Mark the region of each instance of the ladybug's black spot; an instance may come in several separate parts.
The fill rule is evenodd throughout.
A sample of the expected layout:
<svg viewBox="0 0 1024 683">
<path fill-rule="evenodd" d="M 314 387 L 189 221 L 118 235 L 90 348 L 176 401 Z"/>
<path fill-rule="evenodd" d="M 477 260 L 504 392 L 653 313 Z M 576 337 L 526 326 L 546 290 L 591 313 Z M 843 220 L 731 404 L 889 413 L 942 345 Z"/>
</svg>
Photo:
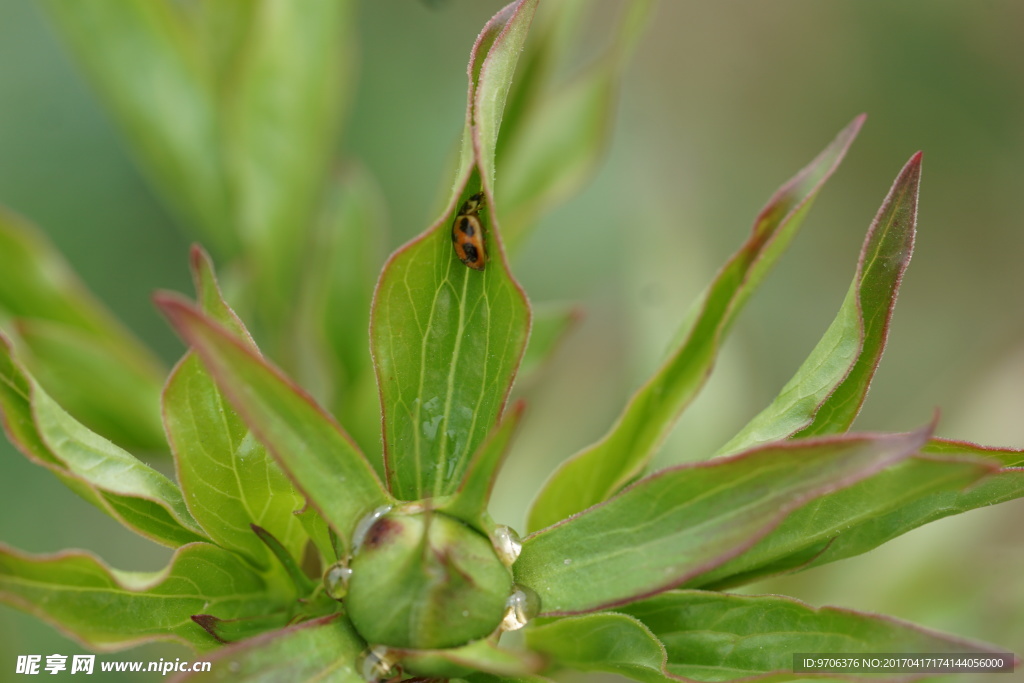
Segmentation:
<svg viewBox="0 0 1024 683">
<path fill-rule="evenodd" d="M 474 236 L 475 232 L 472 222 L 466 217 L 462 217 L 459 224 L 459 229 L 467 236 L 471 238 Z"/>
<path fill-rule="evenodd" d="M 474 263 L 478 261 L 479 257 L 479 253 L 475 245 L 468 243 L 462 246 L 466 256 L 465 261 L 467 262 Z"/>
</svg>

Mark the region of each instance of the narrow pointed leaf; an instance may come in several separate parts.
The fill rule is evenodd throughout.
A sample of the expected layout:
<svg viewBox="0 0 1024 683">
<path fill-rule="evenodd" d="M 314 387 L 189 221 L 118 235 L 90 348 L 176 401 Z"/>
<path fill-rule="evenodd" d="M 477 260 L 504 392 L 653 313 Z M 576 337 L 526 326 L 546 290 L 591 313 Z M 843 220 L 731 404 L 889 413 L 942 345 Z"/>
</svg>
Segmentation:
<svg viewBox="0 0 1024 683">
<path fill-rule="evenodd" d="M 883 352 L 900 282 L 910 260 L 914 243 L 921 159 L 919 152 L 903 168 L 869 229 L 859 260 L 854 280 L 837 316 L 809 357 L 773 402 L 721 449 L 718 454 L 734 453 L 757 444 L 790 437 L 844 432 L 849 428 L 860 409 Z"/>
<path fill-rule="evenodd" d="M 13 357 L 8 342 L 0 336 L 0 416 L 10 441 L 32 461 L 49 469 L 77 494 L 130 529 L 159 543 L 173 547 L 206 539 L 202 530 L 188 512 L 178 487 L 165 476 L 77 422 L 57 405 Z"/>
<path fill-rule="evenodd" d="M 531 89 L 532 93 L 516 92 L 513 126 L 499 141 L 499 160 L 502 201 L 509 211 L 507 237 L 511 250 L 523 241 L 539 214 L 577 190 L 592 176 L 608 145 L 621 82 L 635 42 L 648 22 L 654 2 L 645 0 L 628 4 L 623 10 L 625 16 L 613 24 L 617 33 L 609 46 L 584 70 L 568 83 L 551 83 L 551 66 L 544 61 L 568 61 L 569 29 L 557 27 L 545 33 L 544 40 L 566 42 L 539 48 L 553 54 L 541 55 L 539 64 L 530 63 L 532 82 L 523 85 L 522 90 Z M 581 25 L 579 4 L 571 6 L 556 19 Z"/>
<path fill-rule="evenodd" d="M 740 309 L 791 240 L 822 186 L 838 165 L 863 123 L 863 117 L 858 117 L 808 166 L 781 188 L 759 215 L 749 239 L 718 274 L 684 327 L 666 362 L 631 399 L 616 423 L 601 440 L 564 462 L 545 485 L 530 511 L 528 528 L 535 530 L 554 523 L 607 498 L 643 471 L 656 449 L 668 435 L 677 417 L 696 395 L 710 373 L 726 332 Z"/>
<path fill-rule="evenodd" d="M 419 675 L 428 675 L 442 677 L 461 675 L 474 671 L 504 676 L 514 676 L 525 675 L 537 672 L 542 667 L 542 659 L 532 652 L 502 648 L 489 640 L 478 640 L 463 646 L 440 650 L 425 650 L 415 651 L 395 650 L 395 654 L 401 657 L 402 664 L 408 667 Z"/>
<path fill-rule="evenodd" d="M 673 591 L 621 608 L 643 622 L 665 646 L 668 656 L 668 672 L 695 681 L 758 680 L 791 680 L 804 677 L 793 673 L 793 653 L 926 653 L 930 654 L 969 653 L 989 654 L 1002 651 L 992 646 L 966 641 L 887 617 L 828 607 L 815 609 L 794 599 L 777 596 L 747 596 L 698 591 Z M 906 675 L 874 676 L 820 675 L 814 677 L 862 680 L 906 680 Z"/>
<path fill-rule="evenodd" d="M 33 556 L 0 546 L 0 600 L 47 621 L 92 649 L 112 650 L 157 640 L 174 640 L 202 650 L 217 646 L 217 641 L 190 618 L 193 614 L 211 613 L 225 619 L 262 614 L 282 606 L 269 603 L 264 583 L 248 565 L 232 553 L 206 543 L 185 545 L 176 551 L 167 568 L 158 572 L 123 572 L 110 569 L 88 553 L 73 551 L 47 556 Z"/>
<path fill-rule="evenodd" d="M 518 77 L 514 79 L 507 96 L 501 131 L 496 148 L 496 154 L 499 166 L 511 140 L 518 139 L 525 115 L 545 97 L 552 85 L 555 70 L 571 57 L 570 53 L 586 19 L 586 0 L 567 0 L 559 3 L 538 3 L 537 16 L 529 41 L 525 45 L 517 67 Z"/>
<path fill-rule="evenodd" d="M 72 47 L 128 137 L 144 167 L 171 206 L 177 209 L 188 222 L 197 226 L 223 250 L 234 251 L 237 243 L 231 229 L 226 178 L 219 149 L 222 132 L 217 111 L 216 70 L 204 57 L 199 38 L 187 22 L 178 3 L 131 0 L 88 2 L 73 0 L 51 0 L 47 3 Z"/>
<path fill-rule="evenodd" d="M 277 613 L 236 619 L 220 619 L 211 615 L 193 615 L 190 619 L 209 633 L 218 643 L 225 644 L 256 636 L 265 632 L 285 627 L 292 618 L 291 610 L 283 610 Z"/>
<path fill-rule="evenodd" d="M 511 208 L 510 225 L 514 227 L 509 237 L 512 248 L 524 240 L 537 215 L 546 208 L 572 194 L 588 180 L 603 155 L 612 124 L 619 83 L 617 69 L 604 68 L 587 74 L 555 92 L 524 121 L 523 133 L 518 144 L 509 148 L 507 155 L 502 158 L 501 199 Z"/>
<path fill-rule="evenodd" d="M 349 538 L 358 520 L 373 509 L 392 502 L 363 455 L 338 425 L 310 398 L 239 339 L 180 299 L 166 295 L 157 298 L 158 304 L 179 332 L 193 347 L 242 418 L 304 492 L 330 525 L 344 538 Z"/>
<path fill-rule="evenodd" d="M 673 679 L 665 675 L 666 653 L 664 647 L 645 625 L 635 617 L 619 613 L 600 613 L 557 619 L 550 623 L 532 627 L 526 631 L 527 644 L 535 651 L 547 655 L 560 664 L 578 670 L 616 673 L 634 680 L 656 683 Z"/>
<path fill-rule="evenodd" d="M 159 397 L 163 382 L 162 371 L 142 357 L 128 353 L 119 345 L 113 345 L 103 338 L 60 323 L 41 320 L 18 320 L 14 328 L 21 347 L 25 349 L 25 361 L 40 382 L 62 406 L 89 428 L 125 447 L 152 452 L 166 452 L 166 444 L 159 418 Z"/>
<path fill-rule="evenodd" d="M 508 5 L 492 18 L 482 33 L 474 49 L 470 66 L 470 74 L 478 73 L 473 91 L 472 110 L 473 139 L 477 158 L 484 184 L 494 192 L 495 152 L 500 126 L 513 75 L 539 0 L 518 0 Z M 485 42 L 495 30 L 499 31 L 487 48 L 485 58 L 479 62 Z"/>
<path fill-rule="evenodd" d="M 910 458 L 854 485 L 821 497 L 796 511 L 746 552 L 688 583 L 692 587 L 712 586 L 718 588 L 746 583 L 766 575 L 813 566 L 836 558 L 832 545 L 850 549 L 854 537 L 863 552 L 891 538 L 888 534 L 878 533 L 880 519 L 911 521 L 907 511 L 928 509 L 937 499 L 946 503 L 962 494 L 964 489 L 998 473 L 998 466 L 980 459 L 961 456 L 940 456 L 929 455 Z"/>
<path fill-rule="evenodd" d="M 485 26 L 472 50 L 470 66 L 470 92 L 461 164 L 452 199 L 439 220 L 432 227 L 396 252 L 385 266 L 375 292 L 371 323 L 371 346 L 381 396 L 387 476 L 391 492 L 401 500 L 450 495 L 462 477 L 470 457 L 500 417 L 525 346 L 531 317 L 524 293 L 511 276 L 500 239 L 492 189 L 494 145 L 506 94 L 537 0 L 521 0 L 504 8 Z M 472 270 L 459 261 L 452 248 L 451 225 L 457 211 L 471 196 L 484 191 L 481 219 L 487 262 L 483 270 Z"/>
<path fill-rule="evenodd" d="M 532 588 L 540 597 L 542 614 L 574 614 L 611 607 L 691 581 L 744 552 L 784 521 L 789 514 L 820 497 L 853 485 L 913 455 L 924 443 L 928 435 L 921 431 L 899 435 L 862 435 L 770 445 L 729 458 L 669 468 L 637 482 L 608 501 L 526 538 L 519 558 L 513 568 L 517 582 Z"/>
<path fill-rule="evenodd" d="M 271 632 L 220 650 L 209 659 L 211 667 L 209 672 L 191 673 L 169 680 L 184 683 L 199 683 L 229 679 L 238 683 L 264 683 L 270 681 L 329 681 L 333 683 L 367 683 L 359 672 L 357 660 L 365 645 L 345 618 L 339 615 L 331 615 L 277 631 Z"/>
<path fill-rule="evenodd" d="M 256 524 L 252 524 L 251 528 L 254 533 L 266 546 L 271 552 L 278 563 L 291 579 L 297 595 L 302 596 L 308 595 L 313 588 L 312 581 L 304 574 L 296 561 L 294 554 L 269 532 Z"/>
<path fill-rule="evenodd" d="M 922 452 L 932 458 L 966 459 L 983 458 L 992 466 L 1000 468 L 966 490 L 954 487 L 934 491 L 881 514 L 870 516 L 838 536 L 808 563 L 809 568 L 864 553 L 892 539 L 927 523 L 952 515 L 1024 497 L 1024 451 L 1016 449 L 1000 449 L 983 447 L 964 442 L 936 439 L 931 439 Z"/>
<path fill-rule="evenodd" d="M 96 300 L 51 243 L 29 222 L 0 208 L 0 321 L 12 317 L 24 336 L 22 340 L 37 378 L 62 405 L 91 428 L 127 447 L 136 447 L 158 451 L 166 448 L 158 418 L 158 398 L 165 373 L 159 361 Z"/>
<path fill-rule="evenodd" d="M 302 509 L 295 512 L 295 516 L 300 522 L 321 556 L 321 560 L 324 565 L 331 564 L 341 559 L 337 544 L 337 537 L 330 529 L 317 510 L 307 503 Z"/>
<path fill-rule="evenodd" d="M 300 521 L 293 513 L 304 506 L 303 498 L 257 438 L 219 390 L 213 378 L 194 353 L 190 352 L 174 370 L 164 391 L 163 400 L 164 423 L 175 458 L 177 473 L 189 510 L 210 537 L 223 547 L 243 554 L 256 566 L 265 570 L 280 569 L 270 556 L 266 547 L 251 530 L 251 523 L 264 528 L 278 539 L 293 557 L 300 557 L 307 538 Z M 255 346 L 241 322 L 221 297 L 209 257 L 196 247 L 192 254 L 192 264 L 198 299 L 207 315 L 226 327 L 255 353 Z"/>
<path fill-rule="evenodd" d="M 252 15 L 245 47 L 240 51 L 226 99 L 224 124 L 226 165 L 231 180 L 241 240 L 255 261 L 261 310 L 270 310 L 278 322 L 289 314 L 301 269 L 303 233 L 308 234 L 334 149 L 341 118 L 342 96 L 350 79 L 352 4 L 349 0 L 310 0 L 300 3 L 278 0 L 262 0 Z"/>
<path fill-rule="evenodd" d="M 212 260 L 207 252 L 200 245 L 193 245 L 190 251 L 190 267 L 198 305 L 209 317 L 223 326 L 229 331 L 248 344 L 253 350 L 258 352 L 255 342 L 243 322 L 225 300 L 216 276 Z"/>
<path fill-rule="evenodd" d="M 498 474 L 500 467 L 522 415 L 525 405 L 519 401 L 506 415 L 502 421 L 479 447 L 473 455 L 459 488 L 450 501 L 439 508 L 449 514 L 486 533 L 484 521 L 494 482 Z"/>
<path fill-rule="evenodd" d="M 9 316 L 23 318 L 37 318 L 63 323 L 75 328 L 125 345 L 136 344 L 108 310 L 92 295 L 67 262 L 41 231 L 25 219 L 0 207 L 0 271 L 5 275 L 0 281 L 0 308 Z"/>
</svg>

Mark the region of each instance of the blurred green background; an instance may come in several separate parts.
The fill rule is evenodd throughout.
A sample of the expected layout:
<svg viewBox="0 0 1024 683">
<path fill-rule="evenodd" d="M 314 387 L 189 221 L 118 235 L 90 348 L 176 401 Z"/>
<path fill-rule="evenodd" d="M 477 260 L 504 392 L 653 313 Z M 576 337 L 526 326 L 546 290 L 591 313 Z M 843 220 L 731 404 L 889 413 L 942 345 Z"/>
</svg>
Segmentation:
<svg viewBox="0 0 1024 683">
<path fill-rule="evenodd" d="M 1019 0 L 841 0 L 741 0 L 728 3 L 663 1 L 626 75 L 610 149 L 598 174 L 583 192 L 544 218 L 512 265 L 533 300 L 578 302 L 586 316 L 542 374 L 518 391 L 530 402 L 523 427 L 498 486 L 492 510 L 496 519 L 519 527 L 534 491 L 561 459 L 602 435 L 632 390 L 652 371 L 689 302 L 745 237 L 755 215 L 777 186 L 803 166 L 857 113 L 869 112 L 867 125 L 841 168 L 823 192 L 797 241 L 739 319 L 713 378 L 661 455 L 660 464 L 703 458 L 775 396 L 829 324 L 851 280 L 862 236 L 900 167 L 919 148 L 925 152 L 917 248 L 894 317 L 888 348 L 857 429 L 906 430 L 926 422 L 941 407 L 940 435 L 1005 446 L 1024 447 L 1024 6 Z M 187 268 L 188 230 L 175 224 L 134 166 L 111 121 L 60 43 L 39 2 L 0 1 L 0 202 L 41 225 L 92 289 L 170 364 L 183 349 L 149 303 L 155 288 L 190 291 Z M 486 0 L 379 0 L 360 3 L 360 76 L 340 151 L 363 162 L 381 182 L 390 220 L 389 245 L 394 248 L 434 221 L 465 111 L 466 59 L 476 32 L 503 2 Z M 936 523 L 855 560 L 752 587 L 755 592 L 784 592 L 815 603 L 878 611 L 1024 652 L 1024 500 Z M 86 547 L 122 570 L 157 570 L 170 554 L 130 535 L 5 444 L 0 445 L 0 541 L 35 553 Z M 12 675 L 15 655 L 81 652 L 54 629 L 0 605 L 0 681 Z M 604 40 L 619 0 L 592 0 L 594 18 L 581 59 Z M 105 660 L 189 656 L 182 648 L 149 648 Z"/>
</svg>

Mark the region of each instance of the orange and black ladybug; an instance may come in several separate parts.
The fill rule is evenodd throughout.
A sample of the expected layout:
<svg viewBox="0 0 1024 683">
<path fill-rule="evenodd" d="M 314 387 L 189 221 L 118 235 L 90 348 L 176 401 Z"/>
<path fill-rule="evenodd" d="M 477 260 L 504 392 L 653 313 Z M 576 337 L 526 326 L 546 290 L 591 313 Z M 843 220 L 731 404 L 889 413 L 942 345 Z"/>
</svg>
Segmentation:
<svg viewBox="0 0 1024 683">
<path fill-rule="evenodd" d="M 452 237 L 455 253 L 463 264 L 475 270 L 483 270 L 487 260 L 487 256 L 484 246 L 484 232 L 479 213 L 483 209 L 484 193 L 477 193 L 468 198 L 463 204 L 455 218 L 452 227 Z"/>
</svg>

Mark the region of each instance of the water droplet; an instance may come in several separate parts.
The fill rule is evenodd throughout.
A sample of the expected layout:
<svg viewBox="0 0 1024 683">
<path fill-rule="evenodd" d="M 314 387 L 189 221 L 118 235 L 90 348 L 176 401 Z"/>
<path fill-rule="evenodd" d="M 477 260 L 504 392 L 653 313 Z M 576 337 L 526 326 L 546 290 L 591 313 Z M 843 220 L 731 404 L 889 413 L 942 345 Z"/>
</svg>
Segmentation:
<svg viewBox="0 0 1024 683">
<path fill-rule="evenodd" d="M 386 647 L 379 645 L 372 646 L 360 656 L 360 660 L 357 664 L 363 679 L 369 683 L 382 683 L 389 678 L 396 660 L 394 656 Z"/>
<path fill-rule="evenodd" d="M 499 630 L 505 632 L 518 630 L 524 627 L 532 618 L 536 617 L 540 610 L 540 599 L 534 591 L 524 586 L 515 585 L 512 593 L 507 600 L 505 613 L 499 626 Z"/>
<path fill-rule="evenodd" d="M 353 552 L 357 550 L 362 544 L 369 530 L 373 525 L 377 521 L 391 510 L 391 506 L 382 506 L 377 508 L 360 520 L 356 525 L 353 534 Z"/>
<path fill-rule="evenodd" d="M 422 423 L 422 433 L 424 438 L 430 441 L 435 440 L 439 426 L 444 417 L 443 415 L 436 415 Z"/>
<path fill-rule="evenodd" d="M 568 566 L 569 565 L 572 563 L 572 559 L 568 558 L 567 558 L 563 560 L 563 564 Z"/>
<path fill-rule="evenodd" d="M 493 534 L 492 541 L 498 557 L 506 566 L 511 567 L 519 556 L 522 550 L 522 543 L 518 534 L 508 526 L 500 525 L 495 528 Z"/>
<path fill-rule="evenodd" d="M 349 582 L 352 575 L 352 571 L 344 561 L 339 561 L 328 568 L 324 573 L 323 580 L 327 595 L 336 600 L 341 600 L 347 595 Z"/>
</svg>

